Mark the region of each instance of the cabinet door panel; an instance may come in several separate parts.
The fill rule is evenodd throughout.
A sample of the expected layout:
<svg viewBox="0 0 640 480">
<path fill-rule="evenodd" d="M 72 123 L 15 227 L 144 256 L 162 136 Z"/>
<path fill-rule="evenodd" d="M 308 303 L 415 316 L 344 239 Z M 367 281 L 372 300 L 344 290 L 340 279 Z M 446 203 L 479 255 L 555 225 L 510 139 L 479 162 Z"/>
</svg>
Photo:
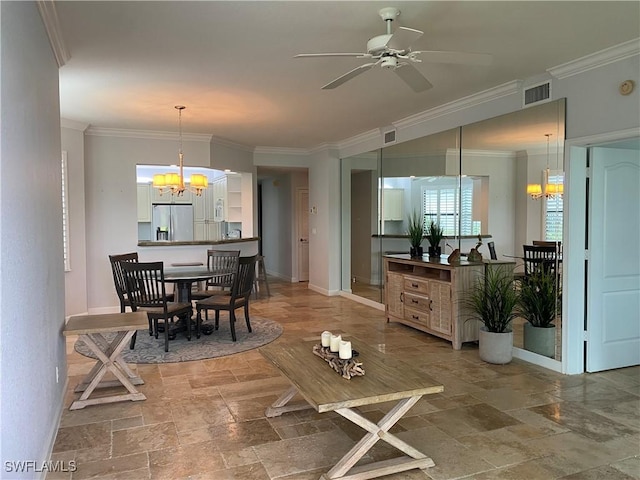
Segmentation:
<svg viewBox="0 0 640 480">
<path fill-rule="evenodd" d="M 452 319 L 451 290 L 450 284 L 436 281 L 429 281 L 429 287 L 431 292 L 432 306 L 431 304 L 430 327 L 435 331 L 450 335 L 452 332 Z"/>
<path fill-rule="evenodd" d="M 403 318 L 404 314 L 403 293 L 403 285 L 404 277 L 400 274 L 388 272 L 386 280 L 386 304 L 387 314 L 400 318 Z"/>
</svg>

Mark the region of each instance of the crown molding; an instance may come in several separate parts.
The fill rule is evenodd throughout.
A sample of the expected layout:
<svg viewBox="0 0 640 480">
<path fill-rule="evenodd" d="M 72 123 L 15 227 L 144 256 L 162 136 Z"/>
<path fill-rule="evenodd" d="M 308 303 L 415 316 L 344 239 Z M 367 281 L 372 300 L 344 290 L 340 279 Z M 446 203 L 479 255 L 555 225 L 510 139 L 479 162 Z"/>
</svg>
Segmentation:
<svg viewBox="0 0 640 480">
<path fill-rule="evenodd" d="M 558 79 L 562 79 L 613 63 L 640 54 L 640 37 L 600 51 L 599 51 L 557 66 L 548 69 L 546 71 Z"/>
<path fill-rule="evenodd" d="M 254 154 L 275 155 L 286 155 L 305 156 L 311 154 L 309 149 L 289 147 L 275 147 L 259 146 L 254 149 Z"/>
<path fill-rule="evenodd" d="M 413 115 L 392 123 L 398 129 L 403 129 L 415 126 L 458 111 L 466 109 L 504 97 L 520 93 L 522 82 L 521 80 L 514 80 L 481 92 L 473 94 L 420 113 Z"/>
<path fill-rule="evenodd" d="M 37 1 L 37 6 L 45 27 L 54 55 L 59 68 L 65 65 L 70 58 L 71 58 L 66 47 L 58 19 L 57 12 L 54 1 Z"/>
<path fill-rule="evenodd" d="M 76 121 L 63 118 L 60 119 L 60 124 L 61 128 L 65 128 L 82 131 L 83 133 L 89 126 L 89 124 Z"/>
<path fill-rule="evenodd" d="M 85 132 L 87 135 L 109 137 L 134 138 L 145 139 L 168 140 L 178 140 L 178 134 L 174 132 L 148 131 L 138 130 L 132 130 L 90 126 Z M 209 134 L 201 134 L 183 133 L 183 140 L 190 141 L 205 142 L 209 143 L 213 136 Z"/>
<path fill-rule="evenodd" d="M 254 148 L 246 145 L 237 143 L 230 140 L 219 137 L 211 136 L 210 137 L 211 144 L 223 146 L 237 150 L 247 151 L 248 152 L 253 153 L 255 149 Z"/>
</svg>

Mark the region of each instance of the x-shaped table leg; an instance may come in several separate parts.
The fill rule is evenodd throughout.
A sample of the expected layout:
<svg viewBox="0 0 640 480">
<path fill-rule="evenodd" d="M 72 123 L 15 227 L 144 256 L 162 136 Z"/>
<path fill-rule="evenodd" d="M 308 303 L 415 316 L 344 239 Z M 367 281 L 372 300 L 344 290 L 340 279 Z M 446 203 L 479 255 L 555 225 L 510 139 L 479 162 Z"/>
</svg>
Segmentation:
<svg viewBox="0 0 640 480">
<path fill-rule="evenodd" d="M 400 400 L 377 424 L 370 421 L 356 411 L 349 408 L 342 408 L 334 411 L 369 432 L 327 473 L 321 477 L 321 480 L 349 479 L 362 480 L 418 468 L 425 469 L 435 465 L 432 459 L 389 432 L 390 428 L 420 399 L 421 395 Z M 377 462 L 353 468 L 356 463 L 373 447 L 378 440 L 383 440 L 403 452 L 404 456 L 385 461 Z"/>
<path fill-rule="evenodd" d="M 136 330 L 130 330 L 118 333 L 110 343 L 99 333 L 85 334 L 81 336 L 84 342 L 96 356 L 98 360 L 83 382 L 74 391 L 84 391 L 80 398 L 72 403 L 70 410 L 80 409 L 88 405 L 111 403 L 126 400 L 145 400 L 147 396 L 137 391 L 134 385 L 139 385 L 145 382 L 131 370 L 121 356 L 121 352 L 128 343 Z M 96 388 L 114 386 L 123 385 L 130 393 L 89 399 L 89 397 Z M 116 376 L 117 380 L 106 382 L 100 382 L 108 370 Z"/>
</svg>

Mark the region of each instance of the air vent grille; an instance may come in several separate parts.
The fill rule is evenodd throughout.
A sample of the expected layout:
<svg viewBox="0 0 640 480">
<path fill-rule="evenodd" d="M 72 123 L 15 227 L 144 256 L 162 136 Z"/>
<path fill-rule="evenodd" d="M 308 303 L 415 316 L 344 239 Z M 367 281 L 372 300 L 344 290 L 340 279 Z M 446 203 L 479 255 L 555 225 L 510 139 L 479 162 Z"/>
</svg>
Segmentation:
<svg viewBox="0 0 640 480">
<path fill-rule="evenodd" d="M 546 82 L 541 84 L 536 85 L 524 90 L 524 101 L 523 106 L 529 106 L 538 103 L 547 101 L 551 99 L 551 82 Z"/>
<path fill-rule="evenodd" d="M 385 145 L 395 143 L 396 139 L 396 129 L 384 132 L 383 143 Z"/>
</svg>

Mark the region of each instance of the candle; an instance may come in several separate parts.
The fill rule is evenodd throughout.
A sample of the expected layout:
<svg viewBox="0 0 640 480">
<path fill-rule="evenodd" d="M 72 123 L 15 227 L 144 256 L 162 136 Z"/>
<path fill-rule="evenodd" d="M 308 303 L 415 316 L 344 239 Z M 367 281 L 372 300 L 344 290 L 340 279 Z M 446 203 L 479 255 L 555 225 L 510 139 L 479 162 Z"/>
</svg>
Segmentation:
<svg viewBox="0 0 640 480">
<path fill-rule="evenodd" d="M 321 335 L 321 343 L 322 347 L 329 347 L 332 334 L 328 331 L 324 331 Z"/>
<path fill-rule="evenodd" d="M 342 359 L 350 359 L 352 356 L 352 351 L 351 342 L 349 341 L 340 341 L 339 350 L 339 358 Z"/>
<path fill-rule="evenodd" d="M 340 343 L 341 339 L 341 335 L 331 335 L 330 340 L 330 351 L 333 352 L 338 352 L 339 350 Z"/>
</svg>

